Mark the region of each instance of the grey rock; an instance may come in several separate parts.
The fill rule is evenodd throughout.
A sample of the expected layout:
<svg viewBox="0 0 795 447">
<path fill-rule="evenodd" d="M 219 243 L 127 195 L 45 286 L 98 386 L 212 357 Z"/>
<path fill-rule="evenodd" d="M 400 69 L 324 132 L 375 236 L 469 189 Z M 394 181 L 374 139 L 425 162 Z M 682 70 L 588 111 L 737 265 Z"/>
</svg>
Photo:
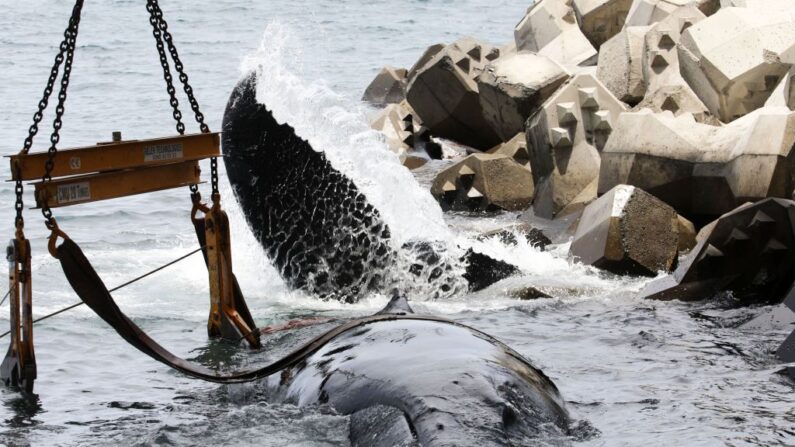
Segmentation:
<svg viewBox="0 0 795 447">
<path fill-rule="evenodd" d="M 552 59 L 529 52 L 520 52 L 515 54 L 504 56 L 487 65 L 477 80 L 480 96 L 480 101 L 484 116 L 502 141 L 508 141 L 518 133 L 524 132 L 526 119 L 539 108 L 547 98 L 553 94 L 569 77 L 568 71 Z"/>
<path fill-rule="evenodd" d="M 407 72 L 405 69 L 399 69 L 389 66 L 385 66 L 378 74 L 365 91 L 362 100 L 376 106 L 384 106 L 388 104 L 395 104 L 399 103 L 405 99 L 406 80 Z"/>
<path fill-rule="evenodd" d="M 795 201 L 782 199 L 766 199 L 755 203 L 744 204 L 701 229 L 697 237 L 698 245 L 685 257 L 672 275 L 650 283 L 640 294 L 647 298 L 658 299 L 705 300 L 720 291 L 729 291 L 742 303 L 781 303 L 795 280 Z"/>
<path fill-rule="evenodd" d="M 679 223 L 677 214 L 672 208 L 648 193 L 632 186 L 620 185 L 614 188 L 585 208 L 570 248 L 570 255 L 583 263 L 619 274 L 637 274 L 653 276 L 659 271 L 669 271 L 673 268 L 678 254 L 679 237 Z"/>
</svg>

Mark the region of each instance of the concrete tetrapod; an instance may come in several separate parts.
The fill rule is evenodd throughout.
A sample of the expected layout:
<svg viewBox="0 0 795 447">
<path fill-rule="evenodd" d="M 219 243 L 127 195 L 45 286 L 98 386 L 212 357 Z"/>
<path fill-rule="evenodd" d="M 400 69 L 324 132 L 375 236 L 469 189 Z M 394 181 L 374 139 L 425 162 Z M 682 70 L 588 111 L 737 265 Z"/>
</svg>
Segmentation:
<svg viewBox="0 0 795 447">
<path fill-rule="evenodd" d="M 435 53 L 410 79 L 407 89 L 407 100 L 425 126 L 436 136 L 447 138 L 478 149 L 485 150 L 498 143 L 500 139 L 483 116 L 476 77 L 482 72 L 485 65 L 499 57 L 499 49 L 481 44 L 469 38 L 464 38 Z"/>
<path fill-rule="evenodd" d="M 375 116 L 371 123 L 371 127 L 384 135 L 388 146 L 393 152 L 400 154 L 410 152 L 413 148 L 415 131 L 419 130 L 421 126 L 410 109 L 404 102 L 400 104 L 389 104 Z"/>
<path fill-rule="evenodd" d="M 431 191 L 444 210 L 474 211 L 519 210 L 526 209 L 531 203 L 534 190 L 532 176 L 529 170 L 506 155 L 496 154 L 472 154 L 439 173 L 433 183 Z"/>
<path fill-rule="evenodd" d="M 681 31 L 706 18 L 704 14 L 692 4 L 674 10 L 664 19 L 652 26 L 645 34 L 642 53 L 642 75 L 646 89 L 646 95 L 636 108 L 649 108 L 655 112 L 670 111 L 677 116 L 684 113 L 692 113 L 699 123 L 718 124 L 717 120 L 681 75 L 677 44 L 681 41 Z"/>
<path fill-rule="evenodd" d="M 399 103 L 405 99 L 405 94 L 407 70 L 386 66 L 378 74 L 367 88 L 364 93 L 362 100 L 376 106 L 382 106 Z"/>
<path fill-rule="evenodd" d="M 641 101 L 645 97 L 647 86 L 643 74 L 643 58 L 644 38 L 650 27 L 646 26 L 626 27 L 619 33 L 603 44 L 600 49 L 597 73 L 597 78 L 619 99 L 626 103 L 633 105 Z"/>
<path fill-rule="evenodd" d="M 502 143 L 488 150 L 487 153 L 492 154 L 499 154 L 508 156 L 521 165 L 526 167 L 529 171 L 531 169 L 529 161 L 529 157 L 526 140 L 524 132 L 516 134 L 509 142 Z"/>
<path fill-rule="evenodd" d="M 597 58 L 597 52 L 579 28 L 575 12 L 569 1 L 561 0 L 540 0 L 532 5 L 514 30 L 514 37 L 517 51 L 531 51 L 550 58 L 568 67 L 574 67 L 580 65 L 594 65 Z"/>
<path fill-rule="evenodd" d="M 730 122 L 757 109 L 763 105 L 795 62 L 795 10 L 748 8 L 726 8 L 684 30 L 678 50 L 681 74 L 691 87 L 712 113 L 724 122 Z"/>
<path fill-rule="evenodd" d="M 793 180 L 793 163 L 795 139 L 795 113 L 784 107 L 760 109 L 724 127 L 718 127 L 697 123 L 689 113 L 676 117 L 669 112 L 655 114 L 648 110 L 622 114 L 615 124 L 615 128 L 602 154 L 599 182 L 599 193 L 605 193 L 620 183 L 639 187 L 674 207 L 678 213 L 699 224 L 704 224 L 748 201 L 754 201 L 769 197 L 790 198 L 795 187 Z"/>
<path fill-rule="evenodd" d="M 586 207 L 583 212 L 569 252 L 571 256 L 586 264 L 619 274 L 635 274 L 653 276 L 659 271 L 671 271 L 675 264 L 680 246 L 680 218 L 672 208 L 653 196 L 635 187 L 620 184 Z M 688 234 L 683 234 L 683 238 L 687 238 Z"/>
<path fill-rule="evenodd" d="M 572 0 L 573 6 L 581 29 L 583 33 L 597 50 L 600 49 L 601 45 L 619 32 L 624 26 L 628 12 L 633 0 Z"/>
<path fill-rule="evenodd" d="M 526 133 L 528 150 L 536 189 L 534 203 L 535 215 L 551 219 L 590 187 L 589 197 L 579 197 L 586 202 L 596 198 L 596 183 L 599 175 L 600 153 L 613 129 L 613 124 L 618 118 L 620 113 L 626 111 L 626 106 L 614 96 L 591 74 L 579 74 L 571 79 L 546 101 L 540 110 L 529 118 Z"/>
<path fill-rule="evenodd" d="M 712 15 L 720 9 L 720 0 L 634 0 L 631 6 L 625 22 L 625 27 L 651 25 L 662 21 L 675 14 L 682 9 L 696 8 L 705 16 Z"/>
<path fill-rule="evenodd" d="M 726 214 L 703 228 L 697 236 L 698 244 L 680 263 L 673 275 L 651 282 L 640 294 L 646 298 L 659 299 L 702 300 L 720 291 L 731 291 L 734 297 L 744 303 L 764 302 L 773 303 L 781 302 L 795 280 L 795 201 L 783 199 L 766 199 L 758 202 L 745 204 Z"/>
<path fill-rule="evenodd" d="M 570 76 L 566 69 L 556 62 L 544 56 L 525 51 L 501 57 L 487 66 L 477 79 L 483 115 L 502 141 L 508 141 L 518 133 L 524 132 L 526 119 L 539 108 L 547 98 L 553 94 Z"/>
</svg>

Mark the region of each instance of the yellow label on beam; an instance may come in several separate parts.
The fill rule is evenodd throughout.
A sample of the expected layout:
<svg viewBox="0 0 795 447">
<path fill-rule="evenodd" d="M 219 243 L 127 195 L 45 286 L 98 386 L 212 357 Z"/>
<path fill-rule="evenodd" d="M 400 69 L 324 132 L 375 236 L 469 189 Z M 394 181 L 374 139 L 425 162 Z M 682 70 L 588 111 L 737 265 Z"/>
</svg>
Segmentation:
<svg viewBox="0 0 795 447">
<path fill-rule="evenodd" d="M 198 160 L 220 156 L 220 133 L 203 133 L 175 137 L 145 140 L 135 140 L 110 143 L 87 147 L 59 150 L 54 159 L 54 166 L 51 174 L 53 178 L 134 168 L 145 166 L 153 166 L 178 162 Z M 44 176 L 48 154 L 45 152 L 10 156 L 12 180 L 38 180 Z M 18 177 L 16 166 L 18 165 L 20 171 Z"/>
<path fill-rule="evenodd" d="M 45 198 L 51 208 L 61 207 L 116 198 L 197 184 L 201 183 L 200 176 L 200 170 L 198 161 L 191 161 L 150 167 L 116 171 L 104 173 L 72 177 L 54 180 L 46 183 L 40 182 L 35 183 L 35 194 L 37 207 L 41 207 Z"/>
</svg>

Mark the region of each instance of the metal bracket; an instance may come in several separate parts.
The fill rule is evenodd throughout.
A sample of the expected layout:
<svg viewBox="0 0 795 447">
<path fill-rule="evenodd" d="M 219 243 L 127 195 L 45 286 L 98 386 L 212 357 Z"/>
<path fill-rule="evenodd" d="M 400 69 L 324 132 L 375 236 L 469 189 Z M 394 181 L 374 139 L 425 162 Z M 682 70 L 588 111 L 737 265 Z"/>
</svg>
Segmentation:
<svg viewBox="0 0 795 447">
<path fill-rule="evenodd" d="M 259 334 L 234 276 L 232 268 L 231 242 L 228 216 L 217 203 L 205 214 L 206 249 L 210 286 L 211 307 L 208 322 L 208 336 L 213 337 L 220 337 L 233 340 L 240 340 L 245 338 L 252 349 L 261 347 Z"/>
<path fill-rule="evenodd" d="M 30 242 L 23 237 L 11 240 L 7 248 L 7 259 L 9 263 L 10 313 L 10 328 L 11 342 L 7 353 L 0 367 L 0 377 L 7 386 L 18 387 L 25 392 L 32 393 L 34 382 L 37 376 L 33 339 L 32 302 Z"/>
</svg>

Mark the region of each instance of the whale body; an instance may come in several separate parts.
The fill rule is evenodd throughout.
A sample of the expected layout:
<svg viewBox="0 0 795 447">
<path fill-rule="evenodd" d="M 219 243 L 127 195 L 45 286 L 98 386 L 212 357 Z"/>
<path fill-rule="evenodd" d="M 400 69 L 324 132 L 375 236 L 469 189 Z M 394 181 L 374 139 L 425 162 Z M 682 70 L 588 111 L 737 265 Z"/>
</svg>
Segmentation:
<svg viewBox="0 0 795 447">
<path fill-rule="evenodd" d="M 568 440 L 569 418 L 563 399 L 552 381 L 517 352 L 484 333 L 454 322 L 419 316 L 415 319 L 397 318 L 367 323 L 340 333 L 299 362 L 266 379 L 275 397 L 302 406 L 327 405 L 342 414 L 350 415 L 351 442 L 355 446 L 526 446 L 557 439 Z M 286 123 L 279 123 L 265 105 L 256 101 L 256 74 L 245 76 L 231 94 L 223 121 L 223 152 L 228 176 L 241 209 L 258 240 L 288 285 L 322 298 L 354 302 L 367 293 L 396 287 L 395 272 L 404 256 L 412 259 L 407 270 L 420 281 L 427 281 L 444 293 L 454 293 L 456 280 L 466 279 L 472 288 L 482 288 L 516 272 L 516 268 L 470 250 L 461 261 L 467 266 L 462 276 L 432 241 L 418 241 L 394 247 L 388 226 L 352 181 L 333 167 L 322 152 L 317 152 Z M 380 313 L 409 315 L 412 311 L 400 290 L 396 291 L 390 304 Z"/>
<path fill-rule="evenodd" d="M 350 435 L 353 445 L 370 446 L 422 445 L 427 446 L 520 446 L 566 438 L 570 419 L 556 387 L 550 379 L 515 351 L 489 336 L 466 326 L 435 321 L 411 320 L 394 320 L 369 324 L 338 336 L 300 364 L 268 379 L 269 384 L 285 399 L 301 406 L 327 404 L 341 414 L 351 415 Z"/>
</svg>

